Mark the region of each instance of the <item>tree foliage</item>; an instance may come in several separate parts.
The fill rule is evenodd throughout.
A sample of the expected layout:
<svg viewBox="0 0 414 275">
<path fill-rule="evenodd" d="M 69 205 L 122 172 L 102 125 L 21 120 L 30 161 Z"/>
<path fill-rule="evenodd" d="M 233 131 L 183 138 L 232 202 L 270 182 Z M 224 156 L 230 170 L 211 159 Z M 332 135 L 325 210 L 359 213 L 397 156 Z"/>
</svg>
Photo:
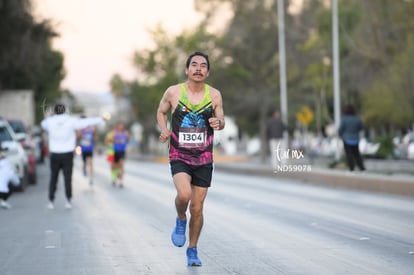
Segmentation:
<svg viewBox="0 0 414 275">
<path fill-rule="evenodd" d="M 273 1 L 241 1 L 230 1 L 234 16 L 222 36 L 219 44 L 222 51 L 221 60 L 227 61 L 222 67 L 220 72 L 212 74 L 212 78 L 223 91 L 224 107 L 229 114 L 245 114 L 236 118 L 237 122 L 250 136 L 260 132 L 260 124 L 252 124 L 251 121 L 264 121 L 270 110 L 276 106 L 278 102 L 277 92 L 278 70 L 277 39 L 277 20 Z"/>
<path fill-rule="evenodd" d="M 155 125 L 155 111 L 162 94 L 168 86 L 183 80 L 184 60 L 189 53 L 196 50 L 206 51 L 211 57 L 212 70 L 208 81 L 222 92 L 226 114 L 233 116 L 244 133 L 259 135 L 264 139 L 264 122 L 270 110 L 279 106 L 279 60 L 277 16 L 277 0 L 194 0 L 198 11 L 204 13 L 204 21 L 174 37 L 169 35 L 160 26 L 152 31 L 155 48 L 135 51 L 134 60 L 138 75 L 137 79 L 128 84 L 132 87 L 132 100 L 136 108 L 138 117 L 149 129 Z M 339 37 L 341 100 L 342 105 L 352 103 L 359 109 L 367 126 L 376 128 L 388 125 L 390 129 L 409 126 L 414 120 L 414 99 L 412 71 L 414 56 L 413 30 L 414 26 L 414 1 L 374 0 L 339 0 Z M 328 0 L 305 0 L 298 13 L 288 13 L 293 1 L 285 0 L 285 24 L 289 125 L 292 129 L 296 124 L 296 114 L 303 106 L 307 106 L 315 113 L 315 119 L 310 125 L 310 130 L 317 131 L 333 120 L 332 57 L 332 12 Z M 231 15 L 229 21 L 219 21 L 223 6 Z M 211 32 L 212 27 L 219 25 L 220 31 Z"/>
<path fill-rule="evenodd" d="M 1 0 L 0 6 L 0 91 L 14 89 L 31 89 L 35 91 L 36 109 L 38 119 L 42 111 L 41 102 L 53 99 L 60 96 L 59 91 L 60 83 L 64 76 L 63 63 L 63 55 L 59 52 L 52 49 L 51 44 L 51 40 L 58 35 L 53 29 L 50 21 L 46 20 L 39 22 L 32 16 L 31 4 L 30 0 Z"/>
<path fill-rule="evenodd" d="M 122 80 L 122 85 L 129 87 L 131 93 L 130 100 L 136 115 L 136 119 L 142 124 L 147 135 L 156 132 L 156 113 L 159 102 L 165 90 L 170 86 L 184 80 L 185 74 L 185 63 L 188 53 L 196 51 L 204 51 L 212 54 L 215 46 L 215 37 L 207 33 L 202 24 L 193 30 L 185 31 L 180 35 L 172 37 L 164 30 L 162 26 L 158 26 L 150 32 L 157 47 L 153 49 L 140 50 L 135 52 L 133 61 L 138 74 L 138 78 L 130 82 Z M 216 63 L 212 62 L 213 69 Z M 112 90 L 116 92 L 114 88 Z"/>
</svg>

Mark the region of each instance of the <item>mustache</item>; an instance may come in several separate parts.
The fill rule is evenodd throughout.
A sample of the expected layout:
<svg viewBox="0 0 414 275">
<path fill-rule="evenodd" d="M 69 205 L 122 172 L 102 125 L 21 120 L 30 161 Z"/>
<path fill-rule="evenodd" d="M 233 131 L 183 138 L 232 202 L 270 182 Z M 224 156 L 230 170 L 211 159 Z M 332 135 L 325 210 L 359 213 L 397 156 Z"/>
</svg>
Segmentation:
<svg viewBox="0 0 414 275">
<path fill-rule="evenodd" d="M 205 76 L 203 74 L 199 72 L 195 72 L 193 75 L 194 76 L 196 75 L 201 76 Z"/>
</svg>

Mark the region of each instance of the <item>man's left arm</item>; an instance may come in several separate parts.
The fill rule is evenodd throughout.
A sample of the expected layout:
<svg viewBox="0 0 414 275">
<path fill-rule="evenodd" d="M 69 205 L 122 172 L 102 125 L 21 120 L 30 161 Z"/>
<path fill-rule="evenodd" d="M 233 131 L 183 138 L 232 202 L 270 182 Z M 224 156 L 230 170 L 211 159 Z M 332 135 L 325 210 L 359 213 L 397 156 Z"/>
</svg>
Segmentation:
<svg viewBox="0 0 414 275">
<path fill-rule="evenodd" d="M 209 123 L 211 127 L 215 130 L 222 130 L 225 126 L 224 113 L 221 93 L 217 90 L 215 90 L 213 96 L 212 95 L 213 111 L 213 117 L 209 119 Z"/>
</svg>

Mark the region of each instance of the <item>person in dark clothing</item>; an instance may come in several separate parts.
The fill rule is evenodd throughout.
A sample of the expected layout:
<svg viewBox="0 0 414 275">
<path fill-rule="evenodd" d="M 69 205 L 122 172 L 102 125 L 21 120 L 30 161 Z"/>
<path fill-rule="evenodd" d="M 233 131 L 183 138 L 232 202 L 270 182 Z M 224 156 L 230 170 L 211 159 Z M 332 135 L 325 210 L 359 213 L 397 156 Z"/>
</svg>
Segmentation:
<svg viewBox="0 0 414 275">
<path fill-rule="evenodd" d="M 89 175 L 89 183 L 91 187 L 93 183 L 94 173 L 93 164 L 93 160 L 95 145 L 97 138 L 96 130 L 94 126 L 88 126 L 88 127 L 81 129 L 78 134 L 79 145 L 81 149 L 82 158 L 83 162 L 83 173 L 85 177 Z M 85 118 L 84 116 L 80 118 Z"/>
<path fill-rule="evenodd" d="M 118 184 L 121 188 L 123 187 L 124 163 L 126 156 L 126 151 L 128 143 L 130 139 L 129 132 L 125 128 L 125 123 L 119 122 L 112 131 L 108 133 L 105 141 L 108 147 L 109 145 L 113 153 L 113 162 L 111 163 L 111 167 L 112 185 L 115 186 Z"/>
<path fill-rule="evenodd" d="M 283 143 L 283 135 L 284 131 L 286 128 L 282 121 L 280 117 L 280 112 L 278 111 L 274 111 L 272 116 L 267 120 L 266 127 L 266 133 L 269 144 L 269 145 L 271 160 L 272 167 L 276 168 L 276 166 L 279 162 L 277 154 L 278 149 L 284 151 L 285 147 Z"/>
<path fill-rule="evenodd" d="M 344 114 L 341 119 L 339 128 L 338 133 L 343 142 L 344 148 L 345 153 L 348 167 L 350 171 L 354 171 L 355 163 L 362 172 L 365 168 L 362 157 L 359 150 L 359 137 L 360 133 L 364 128 L 363 122 L 360 118 L 356 113 L 353 105 L 347 105 L 344 110 Z"/>
</svg>

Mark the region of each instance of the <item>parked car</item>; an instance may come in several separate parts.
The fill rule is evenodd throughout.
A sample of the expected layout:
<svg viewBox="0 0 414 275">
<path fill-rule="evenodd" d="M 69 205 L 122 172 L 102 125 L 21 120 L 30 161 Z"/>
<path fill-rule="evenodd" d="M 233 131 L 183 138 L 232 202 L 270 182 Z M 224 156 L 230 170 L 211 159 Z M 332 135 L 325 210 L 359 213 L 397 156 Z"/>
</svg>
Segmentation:
<svg viewBox="0 0 414 275">
<path fill-rule="evenodd" d="M 47 155 L 47 147 L 43 133 L 43 130 L 39 127 L 34 127 L 31 132 L 31 134 L 34 146 L 34 151 L 37 163 L 43 163 L 45 158 Z"/>
<path fill-rule="evenodd" d="M 403 146 L 405 150 L 405 154 L 407 159 L 412 160 L 414 160 L 414 131 L 410 131 L 410 132 L 406 134 L 403 138 Z"/>
<path fill-rule="evenodd" d="M 27 139 L 28 137 L 27 131 L 25 126 L 23 122 L 21 120 L 15 119 L 7 119 L 7 121 L 13 130 L 15 134 L 15 136 L 19 141 L 23 141 Z"/>
<path fill-rule="evenodd" d="M 8 119 L 7 121 L 13 130 L 18 141 L 21 144 L 25 151 L 28 159 L 28 163 L 27 167 L 28 177 L 29 183 L 34 184 L 36 183 L 37 175 L 37 169 L 36 164 L 37 162 L 35 152 L 35 145 L 31 136 L 24 124 L 21 120 L 15 119 Z"/>
<path fill-rule="evenodd" d="M 402 136 L 397 136 L 393 138 L 392 143 L 393 141 L 394 151 L 394 157 L 395 157 L 399 159 L 403 159 L 414 160 L 414 131 L 411 131 Z"/>
<path fill-rule="evenodd" d="M 21 181 L 19 186 L 17 186 L 17 190 L 22 191 L 24 190 L 28 182 L 28 160 L 27 155 L 22 145 L 18 141 L 13 130 L 7 121 L 3 119 L 0 119 L 0 142 L 2 143 L 2 147 L 8 149 L 7 157 L 14 167 Z"/>
</svg>

